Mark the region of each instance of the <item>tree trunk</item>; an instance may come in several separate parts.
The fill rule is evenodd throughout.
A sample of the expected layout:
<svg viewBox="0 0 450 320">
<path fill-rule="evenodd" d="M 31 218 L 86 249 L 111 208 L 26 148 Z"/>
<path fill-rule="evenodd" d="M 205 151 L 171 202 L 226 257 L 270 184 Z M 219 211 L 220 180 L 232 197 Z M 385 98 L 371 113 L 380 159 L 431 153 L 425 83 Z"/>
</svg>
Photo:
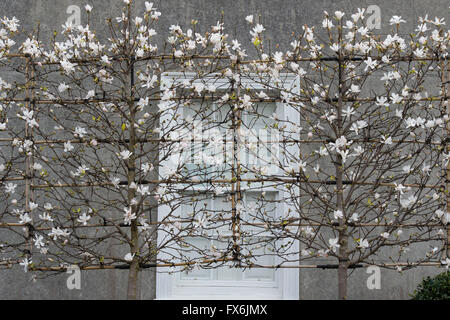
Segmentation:
<svg viewBox="0 0 450 320">
<path fill-rule="evenodd" d="M 137 257 L 135 256 L 130 266 L 128 277 L 127 299 L 130 300 L 135 300 L 139 299 L 138 294 L 138 288 L 139 266 L 139 262 Z M 136 240 L 137 240 L 137 232 L 134 232 Z"/>
<path fill-rule="evenodd" d="M 338 297 L 341 301 L 347 299 L 347 281 L 348 259 L 348 241 L 347 226 L 345 221 L 347 214 L 344 201 L 343 169 L 343 160 L 341 155 L 337 154 L 335 163 L 336 175 L 336 207 L 344 214 L 344 219 L 340 219 L 338 228 L 339 240 L 339 246 L 340 244 L 338 255 L 339 264 L 338 269 Z M 337 129 L 336 127 L 337 138 L 341 137 L 344 133 L 343 124 L 344 120 L 342 116 L 342 112 L 344 105 L 343 100 L 345 97 L 346 85 L 341 48 L 338 52 L 339 60 L 338 73 L 339 81 L 339 100 L 337 106 Z M 339 44 L 342 44 L 342 25 L 343 21 L 341 18 L 341 23 L 339 27 Z"/>
<path fill-rule="evenodd" d="M 128 283 L 127 298 L 133 300 L 138 299 L 138 287 L 139 265 L 139 234 L 137 218 L 131 221 L 130 230 L 131 235 L 130 248 L 130 252 L 134 255 L 130 266 L 128 278 Z M 134 108 L 133 104 L 131 108 L 130 141 L 128 149 L 133 153 L 130 157 L 128 164 L 128 186 L 135 181 L 135 149 L 134 145 L 136 140 L 134 124 L 134 117 L 135 115 Z M 132 188 L 128 188 L 128 199 L 130 203 L 135 196 L 135 190 Z M 130 204 L 132 211 L 136 213 L 139 216 L 138 208 L 134 205 Z"/>
<path fill-rule="evenodd" d="M 348 261 L 346 260 L 339 260 L 338 275 L 338 299 L 341 300 L 346 300 L 347 298 L 347 287 L 348 267 Z"/>
<path fill-rule="evenodd" d="M 134 57 L 130 60 L 128 66 L 129 71 L 127 81 L 129 84 L 129 88 L 127 91 L 129 111 L 129 130 L 130 138 L 127 150 L 131 152 L 127 165 L 128 183 L 128 202 L 133 213 L 136 213 L 136 219 L 131 221 L 130 230 L 130 251 L 133 256 L 133 259 L 130 265 L 128 280 L 127 299 L 131 300 L 135 300 L 139 298 L 138 294 L 139 290 L 138 286 L 139 268 L 140 270 L 139 262 L 140 264 L 139 249 L 139 239 L 138 220 L 139 214 L 137 206 L 135 204 L 131 205 L 132 201 L 136 195 L 135 189 L 130 187 L 131 183 L 135 183 L 136 173 L 136 152 L 135 147 L 137 139 L 136 138 L 135 120 L 136 116 L 136 112 L 134 100 Z M 128 12 L 130 22 L 130 9 Z"/>
<path fill-rule="evenodd" d="M 130 247 L 130 251 L 134 256 L 130 265 L 128 281 L 127 299 L 138 299 L 138 286 L 139 264 L 139 234 L 137 218 L 136 219 L 131 221 L 130 230 L 131 236 Z M 134 102 L 130 101 L 130 141 L 128 149 L 132 154 L 129 159 L 128 164 L 128 186 L 135 182 L 135 172 L 136 168 L 135 159 L 135 152 L 136 134 L 134 126 L 135 120 L 134 122 L 135 117 Z M 128 200 L 133 213 L 134 212 L 138 218 L 139 214 L 138 209 L 136 205 L 131 205 L 132 200 L 135 196 L 135 189 L 128 187 Z M 131 70 L 134 72 L 132 67 Z"/>
</svg>

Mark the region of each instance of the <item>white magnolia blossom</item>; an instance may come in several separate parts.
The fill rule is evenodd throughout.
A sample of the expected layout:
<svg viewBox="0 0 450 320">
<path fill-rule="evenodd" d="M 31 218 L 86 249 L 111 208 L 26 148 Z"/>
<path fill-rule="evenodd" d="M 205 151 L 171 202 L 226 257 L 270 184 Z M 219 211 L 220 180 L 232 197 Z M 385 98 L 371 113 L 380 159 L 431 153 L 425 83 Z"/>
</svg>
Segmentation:
<svg viewBox="0 0 450 320">
<path fill-rule="evenodd" d="M 128 150 L 124 150 L 120 152 L 119 155 L 122 160 L 128 160 L 131 156 L 133 153 Z"/>
<path fill-rule="evenodd" d="M 405 189 L 407 188 L 401 184 L 394 183 L 395 187 L 395 190 L 401 194 L 403 194 Z"/>
<path fill-rule="evenodd" d="M 385 144 L 386 145 L 391 145 L 393 142 L 391 137 L 382 136 L 381 139 L 381 143 Z"/>
<path fill-rule="evenodd" d="M 380 234 L 380 236 L 386 239 L 388 239 L 390 235 L 388 232 L 384 232 Z"/>
<path fill-rule="evenodd" d="M 367 127 L 368 125 L 366 121 L 362 120 L 357 120 L 356 122 L 352 123 L 350 130 L 354 131 L 357 136 L 359 134 L 359 130 Z"/>
<path fill-rule="evenodd" d="M 78 222 L 84 225 L 85 227 L 87 224 L 87 223 L 91 218 L 92 217 L 85 212 L 82 212 L 84 213 L 77 218 L 77 222 Z"/>
<path fill-rule="evenodd" d="M 44 221 L 52 222 L 53 220 L 53 219 L 48 212 L 44 212 L 41 214 L 39 214 L 39 218 Z"/>
<path fill-rule="evenodd" d="M 333 214 L 335 220 L 342 219 L 343 219 L 344 216 L 342 211 L 340 210 L 335 210 Z"/>
<path fill-rule="evenodd" d="M 362 248 L 367 248 L 369 247 L 369 243 L 367 239 L 359 239 L 359 246 L 357 247 Z"/>
<path fill-rule="evenodd" d="M 358 213 L 353 213 L 351 217 L 349 218 L 349 222 L 357 222 L 359 220 L 359 216 Z"/>
<path fill-rule="evenodd" d="M 50 211 L 54 209 L 54 208 L 52 204 L 47 202 L 47 203 L 44 204 L 44 209 L 48 211 Z"/>
<path fill-rule="evenodd" d="M 406 21 L 401 18 L 401 16 L 394 15 L 390 20 L 390 23 L 391 25 L 395 24 L 406 23 Z"/>
<path fill-rule="evenodd" d="M 70 61 L 66 59 L 60 62 L 61 66 L 64 70 L 66 74 L 68 74 L 74 71 L 75 71 L 76 64 L 70 62 Z"/>
<path fill-rule="evenodd" d="M 373 58 L 369 57 L 363 62 L 367 65 L 366 66 L 364 70 L 364 71 L 368 71 L 370 69 L 372 70 L 376 68 L 378 64 L 378 62 L 377 60 L 373 60 L 371 59 Z"/>
<path fill-rule="evenodd" d="M 70 236 L 70 230 L 66 229 L 62 229 L 59 227 L 53 228 L 55 227 L 53 227 L 51 232 L 47 235 L 50 237 L 55 241 L 60 237 L 66 238 Z"/>
<path fill-rule="evenodd" d="M 5 192 L 13 194 L 15 193 L 15 190 L 17 186 L 17 184 L 13 183 L 10 182 L 5 185 Z"/>
<path fill-rule="evenodd" d="M 19 264 L 24 267 L 24 272 L 26 273 L 28 271 L 28 267 L 33 263 L 32 260 L 27 259 L 29 258 L 24 258 L 24 260 L 23 258 Z"/>
<path fill-rule="evenodd" d="M 69 152 L 73 150 L 74 148 L 74 146 L 70 143 L 72 142 L 68 141 L 64 143 L 64 152 Z"/>
<path fill-rule="evenodd" d="M 29 204 L 30 211 L 32 211 L 38 208 L 39 205 L 37 203 L 30 201 Z"/>
<path fill-rule="evenodd" d="M 27 224 L 31 222 L 32 222 L 32 220 L 29 214 L 30 213 L 24 212 L 20 212 L 19 215 L 19 223 L 22 224 Z"/>
<path fill-rule="evenodd" d="M 340 246 L 340 244 L 338 244 L 339 240 L 338 236 L 337 238 L 330 238 L 328 242 L 329 244 L 330 249 L 334 252 L 336 252 L 336 251 Z"/>
<path fill-rule="evenodd" d="M 136 253 L 130 254 L 132 253 L 128 253 L 124 256 L 124 260 L 128 262 L 129 262 L 133 261 L 135 254 Z"/>
<path fill-rule="evenodd" d="M 135 212 L 134 214 L 131 207 L 126 207 L 123 209 L 125 213 L 124 214 L 124 224 L 126 225 L 130 225 L 133 219 L 134 221 L 137 217 Z"/>
<path fill-rule="evenodd" d="M 82 127 L 77 126 L 74 131 L 74 137 L 81 138 L 83 138 L 87 133 L 86 129 Z"/>
<path fill-rule="evenodd" d="M 376 100 L 376 105 L 379 106 L 383 106 L 387 107 L 389 106 L 388 99 L 387 97 L 377 97 Z"/>
<path fill-rule="evenodd" d="M 408 197 L 405 196 L 400 198 L 400 203 L 402 208 L 409 208 L 416 203 L 417 199 L 417 197 L 413 195 L 409 195 Z"/>
<path fill-rule="evenodd" d="M 343 12 L 339 11 L 335 11 L 335 17 L 339 20 L 343 19 L 341 18 L 346 14 Z"/>
<path fill-rule="evenodd" d="M 45 247 L 44 239 L 42 235 L 36 235 L 34 239 L 33 238 L 34 244 L 38 249 Z"/>
</svg>

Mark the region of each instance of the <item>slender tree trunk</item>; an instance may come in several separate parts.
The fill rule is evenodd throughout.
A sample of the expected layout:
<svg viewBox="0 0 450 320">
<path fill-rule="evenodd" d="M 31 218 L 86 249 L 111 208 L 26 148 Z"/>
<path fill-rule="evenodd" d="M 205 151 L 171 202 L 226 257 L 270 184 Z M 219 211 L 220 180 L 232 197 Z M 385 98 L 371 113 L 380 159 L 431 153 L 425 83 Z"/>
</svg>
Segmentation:
<svg viewBox="0 0 450 320">
<path fill-rule="evenodd" d="M 130 250 L 134 256 L 129 270 L 127 298 L 130 299 L 137 299 L 138 291 L 139 258 L 139 235 L 137 223 L 137 218 L 131 221 L 130 231 L 131 235 Z M 134 106 L 134 102 L 130 102 L 130 141 L 128 149 L 132 154 L 128 161 L 128 186 L 135 181 L 135 148 L 136 138 L 134 124 L 135 113 Z M 140 215 L 138 214 L 136 205 L 131 205 L 131 201 L 135 196 L 135 189 L 131 188 L 128 188 L 128 200 L 132 209 L 132 213 L 136 213 L 136 216 Z"/>
<path fill-rule="evenodd" d="M 137 223 L 137 218 L 131 221 L 130 231 L 131 235 L 130 248 L 131 252 L 134 256 L 130 266 L 128 280 L 127 299 L 138 299 L 138 286 L 139 264 L 139 235 Z M 128 186 L 135 181 L 135 148 L 136 138 L 134 124 L 135 113 L 134 104 L 130 98 L 130 141 L 128 149 L 132 154 L 128 161 Z M 140 215 L 138 214 L 136 205 L 131 205 L 131 201 L 135 196 L 135 189 L 131 188 L 128 188 L 128 200 L 132 209 L 132 213 L 136 213 L 136 216 Z"/>
<path fill-rule="evenodd" d="M 135 147 L 137 139 L 136 138 L 135 121 L 136 113 L 134 99 L 134 57 L 129 63 L 128 68 L 129 69 L 127 82 L 129 83 L 129 90 L 127 93 L 129 99 L 128 102 L 130 114 L 129 115 L 129 128 L 130 138 L 128 147 L 128 151 L 132 152 L 127 164 L 128 182 L 128 186 L 135 182 L 136 174 L 136 162 Z M 138 295 L 139 290 L 138 286 L 139 282 L 138 280 L 139 276 L 139 234 L 137 218 L 131 221 L 130 231 L 131 235 L 130 247 L 130 251 L 133 255 L 133 259 L 130 265 L 128 280 L 127 299 L 131 300 L 135 300 L 139 298 Z M 132 212 L 136 214 L 136 218 L 140 216 L 136 205 L 131 205 L 132 199 L 134 199 L 136 195 L 135 189 L 128 187 L 128 202 L 131 208 Z"/>
<path fill-rule="evenodd" d="M 139 290 L 138 285 L 139 281 L 139 262 L 137 257 L 135 256 L 130 266 L 128 277 L 127 299 L 130 300 L 136 300 L 139 298 L 138 295 Z M 131 231 L 133 236 L 132 241 L 133 242 L 137 243 L 138 241 L 138 235 L 136 223 L 133 224 L 136 226 L 136 231 Z M 132 253 L 136 253 L 136 247 L 132 246 Z"/>
<path fill-rule="evenodd" d="M 336 175 L 336 207 L 344 214 L 344 219 L 340 219 L 338 228 L 339 240 L 339 246 L 338 258 L 339 262 L 338 269 L 338 297 L 341 301 L 347 298 L 348 253 L 348 239 L 347 226 L 345 221 L 347 215 L 344 200 L 344 192 L 343 177 L 344 163 L 341 155 L 337 154 L 335 163 Z M 343 99 L 345 98 L 346 86 L 342 54 L 340 48 L 338 52 L 339 60 L 338 73 L 339 83 L 339 100 L 337 106 L 337 139 L 343 135 L 344 135 L 343 128 L 343 121 L 342 112 L 344 104 Z M 339 28 L 339 44 L 342 44 L 342 18 Z"/>
<path fill-rule="evenodd" d="M 338 276 L 338 296 L 339 300 L 343 300 L 347 299 L 347 287 L 348 267 L 348 261 L 344 259 L 344 260 L 339 259 Z"/>
</svg>

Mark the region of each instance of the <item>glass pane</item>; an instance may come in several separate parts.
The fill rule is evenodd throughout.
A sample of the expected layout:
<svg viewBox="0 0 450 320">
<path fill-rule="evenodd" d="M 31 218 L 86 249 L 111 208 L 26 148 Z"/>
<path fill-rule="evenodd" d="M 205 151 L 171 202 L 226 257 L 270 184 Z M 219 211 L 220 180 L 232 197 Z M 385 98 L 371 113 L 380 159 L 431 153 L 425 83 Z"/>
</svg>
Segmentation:
<svg viewBox="0 0 450 320">
<path fill-rule="evenodd" d="M 242 280 L 243 274 L 243 270 L 239 268 L 230 268 L 231 264 L 227 265 L 222 266 L 216 270 L 217 280 L 232 281 Z M 216 241 L 215 243 L 218 248 L 224 251 L 230 250 L 232 248 L 232 244 L 230 242 L 224 241 Z"/>
<path fill-rule="evenodd" d="M 241 219 L 244 221 L 243 230 L 250 232 L 254 235 L 258 236 L 263 234 L 265 231 L 263 223 L 267 221 L 273 221 L 276 217 L 276 192 L 250 192 L 248 191 L 244 193 L 243 209 L 241 213 Z"/>
<path fill-rule="evenodd" d="M 231 162 L 231 157 L 230 153 L 232 145 L 230 143 L 232 136 L 227 136 L 231 125 L 230 108 L 228 105 L 222 105 L 203 103 L 197 103 L 183 109 L 183 118 L 190 124 L 183 134 L 187 140 L 184 144 L 183 160 L 185 158 L 187 173 L 189 176 L 198 178 L 202 180 L 215 178 L 220 179 L 226 179 L 230 174 L 229 167 L 225 164 Z"/>
<path fill-rule="evenodd" d="M 210 200 L 206 194 L 206 196 L 202 195 L 195 195 L 188 193 L 186 193 L 181 201 L 184 202 L 181 204 L 180 217 L 183 218 L 190 219 L 194 218 L 195 221 L 198 218 L 202 218 L 203 215 L 207 214 L 210 209 Z"/>
<path fill-rule="evenodd" d="M 199 238 L 190 238 L 186 241 L 192 246 L 186 250 L 185 255 L 191 259 L 197 260 L 202 258 L 199 252 L 205 251 L 210 249 L 210 240 Z M 194 267 L 193 270 L 185 271 L 180 274 L 180 280 L 211 280 L 211 269 L 203 269 L 198 267 Z"/>
<path fill-rule="evenodd" d="M 274 123 L 273 115 L 276 111 L 276 103 L 259 103 L 254 105 L 252 109 L 247 111 L 244 117 L 244 125 L 248 133 L 247 140 L 250 144 L 250 150 L 246 151 L 252 154 L 252 156 L 248 157 L 249 165 L 262 165 L 266 166 L 270 164 L 272 150 L 272 140 L 276 137 L 272 137 L 272 132 L 271 128 Z"/>
<path fill-rule="evenodd" d="M 221 197 L 216 197 L 212 200 L 213 202 L 213 206 L 214 216 L 223 219 L 228 219 L 220 223 L 218 229 L 219 235 L 228 236 L 232 234 L 232 230 L 231 228 L 232 224 L 230 220 L 232 216 L 232 209 L 230 196 L 219 196 Z"/>
<path fill-rule="evenodd" d="M 218 269 L 217 270 L 217 280 L 228 281 L 237 281 L 242 280 L 243 274 L 243 270 L 238 268 L 231 268 L 228 266 L 223 266 Z"/>
<path fill-rule="evenodd" d="M 275 269 L 271 268 L 254 268 L 248 269 L 244 272 L 244 280 L 269 281 L 273 281 L 275 276 Z M 273 255 L 272 257 L 270 249 L 272 247 L 271 243 L 266 245 L 259 248 L 254 248 L 251 250 L 253 254 L 256 258 L 254 261 L 255 264 L 263 266 L 273 266 L 275 261 Z M 269 239 L 261 239 L 263 243 L 263 241 Z"/>
</svg>

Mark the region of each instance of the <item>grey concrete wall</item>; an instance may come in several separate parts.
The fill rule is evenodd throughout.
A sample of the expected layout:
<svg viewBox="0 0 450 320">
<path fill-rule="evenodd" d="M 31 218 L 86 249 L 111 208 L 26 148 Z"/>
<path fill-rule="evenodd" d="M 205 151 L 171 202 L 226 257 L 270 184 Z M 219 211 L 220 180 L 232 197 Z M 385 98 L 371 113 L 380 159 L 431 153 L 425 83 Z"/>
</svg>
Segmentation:
<svg viewBox="0 0 450 320">
<path fill-rule="evenodd" d="M 294 0 L 276 1 L 254 0 L 188 0 L 184 1 L 170 0 L 153 0 L 156 7 L 163 13 L 156 29 L 160 33 L 167 33 L 169 26 L 173 24 L 178 24 L 183 28 L 189 27 L 192 19 L 198 20 L 200 30 L 206 31 L 220 20 L 222 13 L 227 32 L 231 36 L 243 41 L 250 38 L 248 25 L 244 20 L 247 15 L 252 14 L 265 26 L 267 37 L 271 42 L 273 49 L 277 43 L 283 48 L 289 45 L 292 32 L 299 32 L 304 24 L 311 25 L 321 25 L 324 10 L 332 13 L 336 10 L 344 11 L 349 15 L 359 8 L 367 8 L 372 5 L 377 5 L 381 12 L 381 29 L 376 31 L 381 34 L 389 32 L 393 28 L 389 24 L 390 18 L 394 15 L 401 15 L 407 22 L 401 26 L 400 33 L 406 33 L 413 32 L 418 18 L 427 14 L 431 17 L 437 16 L 449 18 L 448 1 L 444 0 L 398 0 L 394 1 L 380 0 L 355 1 L 347 0 Z M 78 5 L 81 9 L 81 24 L 87 24 L 87 15 L 84 9 L 85 3 L 90 3 L 94 7 L 91 17 L 91 25 L 98 30 L 105 30 L 106 26 L 104 22 L 105 18 L 119 16 L 123 2 L 119 0 L 106 1 L 94 0 L 90 1 L 70 0 L 1 0 L 0 5 L 0 16 L 15 16 L 21 20 L 22 27 L 28 31 L 35 29 L 39 22 L 42 38 L 47 34 L 52 34 L 54 30 L 61 31 L 61 26 L 71 14 L 65 13 L 69 5 Z M 136 14 L 144 14 L 144 0 L 134 0 Z"/>
<path fill-rule="evenodd" d="M 411 299 L 410 294 L 412 294 L 424 277 L 436 275 L 444 271 L 442 269 L 427 267 L 423 267 L 401 272 L 394 270 L 381 269 L 381 289 L 368 290 L 367 285 L 367 280 L 371 274 L 367 274 L 367 268 L 355 269 L 350 273 L 348 284 L 348 299 L 367 300 L 375 299 L 392 300 L 396 300 Z M 337 270 L 316 270 L 306 269 L 300 271 L 300 299 L 310 300 L 311 299 L 336 299 L 338 293 L 337 288 Z"/>
<path fill-rule="evenodd" d="M 387 33 L 391 27 L 388 22 L 392 15 L 400 15 L 408 22 L 401 27 L 404 32 L 413 32 L 418 17 L 426 14 L 445 17 L 449 25 L 448 0 L 401 0 L 397 1 L 381 0 L 361 1 L 339 0 L 297 0 L 277 1 L 255 0 L 166 0 L 162 1 L 152 0 L 162 13 L 157 29 L 160 34 L 165 34 L 171 24 L 178 24 L 182 27 L 189 27 L 191 19 L 197 19 L 201 30 L 206 31 L 220 19 L 223 11 L 226 30 L 231 36 L 243 41 L 250 39 L 248 26 L 244 19 L 248 14 L 260 15 L 261 22 L 267 30 L 266 34 L 274 49 L 277 43 L 283 49 L 289 45 L 291 32 L 299 32 L 303 24 L 314 25 L 321 24 L 324 9 L 331 13 L 337 10 L 345 11 L 348 15 L 359 7 L 366 8 L 371 5 L 378 5 L 381 11 L 381 29 L 375 31 L 381 34 Z M 82 289 L 69 291 L 66 286 L 67 274 L 50 275 L 46 278 L 33 281 L 31 273 L 24 274 L 22 268 L 16 267 L 11 270 L 0 270 L 0 299 L 10 298 L 27 299 L 118 299 L 126 297 L 126 271 L 100 271 L 82 272 Z M 87 2 L 94 7 L 91 25 L 100 31 L 100 37 L 105 29 L 104 18 L 111 16 L 118 16 L 123 0 L 102 1 L 98 0 L 87 1 L 73 0 L 1 0 L 0 5 L 0 16 L 16 16 L 21 22 L 21 27 L 27 31 L 32 31 L 40 23 L 42 39 L 56 30 L 60 30 L 69 15 L 66 11 L 69 5 L 78 5 L 81 9 L 81 21 L 84 25 L 88 19 L 83 8 Z M 368 290 L 366 286 L 367 275 L 364 269 L 354 271 L 350 277 L 349 292 L 349 299 L 406 299 L 423 277 L 436 274 L 443 270 L 432 268 L 419 268 L 400 274 L 395 271 L 382 271 L 381 290 Z M 337 278 L 335 270 L 300 270 L 300 299 L 336 299 Z M 155 298 L 154 274 L 150 271 L 143 271 L 141 279 L 141 299 L 151 299 Z M 135 0 L 136 14 L 144 12 L 144 0 Z"/>
</svg>

